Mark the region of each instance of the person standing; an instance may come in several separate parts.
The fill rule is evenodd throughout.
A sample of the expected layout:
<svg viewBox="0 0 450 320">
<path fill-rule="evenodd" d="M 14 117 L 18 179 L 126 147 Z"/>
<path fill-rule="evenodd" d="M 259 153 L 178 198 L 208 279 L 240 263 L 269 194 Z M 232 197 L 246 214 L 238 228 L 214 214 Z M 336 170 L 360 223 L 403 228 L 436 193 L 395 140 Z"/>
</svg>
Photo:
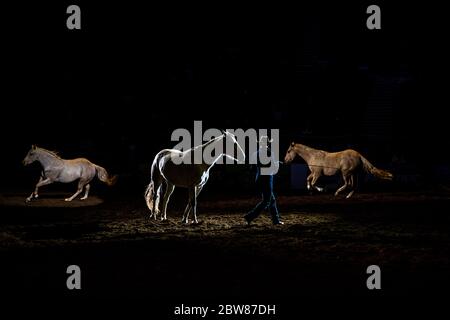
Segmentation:
<svg viewBox="0 0 450 320">
<path fill-rule="evenodd" d="M 261 136 L 259 143 L 259 148 L 251 157 L 252 163 L 256 163 L 256 178 L 255 180 L 258 191 L 262 196 L 262 200 L 250 211 L 243 217 L 249 226 L 252 221 L 258 217 L 264 209 L 268 209 L 273 223 L 275 225 L 280 225 L 285 224 L 280 219 L 275 196 L 273 192 L 274 177 L 278 170 L 279 162 L 275 160 L 272 154 L 270 146 L 272 140 L 265 136 Z M 266 155 L 267 159 L 271 159 L 268 164 L 261 163 L 261 159 L 263 155 Z M 270 171 L 264 173 L 267 174 L 261 174 L 262 167 Z"/>
</svg>

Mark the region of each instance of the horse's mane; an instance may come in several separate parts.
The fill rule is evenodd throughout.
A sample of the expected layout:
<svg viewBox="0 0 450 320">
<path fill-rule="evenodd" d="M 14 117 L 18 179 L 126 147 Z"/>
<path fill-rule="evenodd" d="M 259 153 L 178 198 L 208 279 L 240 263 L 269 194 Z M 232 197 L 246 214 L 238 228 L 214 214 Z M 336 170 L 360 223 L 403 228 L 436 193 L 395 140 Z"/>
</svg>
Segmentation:
<svg viewBox="0 0 450 320">
<path fill-rule="evenodd" d="M 312 152 L 324 153 L 328 153 L 328 152 L 323 150 L 317 149 L 307 146 L 303 144 L 297 143 L 295 143 L 295 144 L 300 146 L 307 151 L 309 152 L 313 151 Z"/>
<path fill-rule="evenodd" d="M 216 141 L 225 136 L 223 134 L 218 136 L 214 138 L 213 138 L 206 142 L 191 149 L 192 150 L 194 150 L 199 148 L 203 148 Z"/>
<path fill-rule="evenodd" d="M 298 145 L 304 149 L 308 150 L 319 151 L 321 150 L 316 149 L 300 143 L 295 143 L 295 145 Z"/>
<path fill-rule="evenodd" d="M 56 151 L 47 150 L 47 149 L 41 147 L 37 147 L 37 149 L 38 149 L 49 154 L 54 157 L 58 159 L 63 159 L 58 155 L 60 154 Z"/>
</svg>

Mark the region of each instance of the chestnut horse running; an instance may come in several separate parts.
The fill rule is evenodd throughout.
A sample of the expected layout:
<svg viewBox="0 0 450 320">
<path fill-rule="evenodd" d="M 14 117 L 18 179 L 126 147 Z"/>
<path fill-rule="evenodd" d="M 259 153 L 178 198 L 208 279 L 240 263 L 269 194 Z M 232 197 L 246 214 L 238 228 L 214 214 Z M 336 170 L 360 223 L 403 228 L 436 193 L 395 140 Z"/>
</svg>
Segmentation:
<svg viewBox="0 0 450 320">
<path fill-rule="evenodd" d="M 345 184 L 339 188 L 335 193 L 335 197 L 350 186 L 351 190 L 345 198 L 349 198 L 354 194 L 355 188 L 355 174 L 357 170 L 362 169 L 378 178 L 388 180 L 392 180 L 393 176 L 390 172 L 376 168 L 365 158 L 357 151 L 349 149 L 343 151 L 330 153 L 322 150 L 318 150 L 301 144 L 292 142 L 287 151 L 285 158 L 285 163 L 292 162 L 297 154 L 305 160 L 311 172 L 307 179 L 307 186 L 308 190 L 314 188 L 319 191 L 323 190 L 315 185 L 318 179 L 321 175 L 331 176 L 341 172 Z"/>
</svg>

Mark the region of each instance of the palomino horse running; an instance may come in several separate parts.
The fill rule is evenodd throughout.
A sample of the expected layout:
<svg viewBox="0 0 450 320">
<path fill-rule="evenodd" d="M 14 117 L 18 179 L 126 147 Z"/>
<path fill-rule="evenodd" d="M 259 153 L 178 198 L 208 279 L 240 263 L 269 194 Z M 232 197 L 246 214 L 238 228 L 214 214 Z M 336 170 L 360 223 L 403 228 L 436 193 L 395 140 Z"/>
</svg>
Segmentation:
<svg viewBox="0 0 450 320">
<path fill-rule="evenodd" d="M 164 149 L 157 154 L 154 159 L 151 170 L 151 181 L 146 190 L 145 197 L 147 205 L 151 212 L 150 216 L 156 219 L 158 214 L 161 213 L 161 220 L 167 220 L 166 211 L 168 202 L 175 186 L 188 188 L 189 199 L 183 215 L 182 222 L 188 223 L 190 211 L 193 211 L 194 223 L 198 223 L 196 212 L 197 198 L 209 177 L 209 171 L 220 157 L 224 156 L 239 162 L 245 160 L 245 154 L 234 135 L 226 131 L 223 134 L 201 145 L 183 152 L 175 149 Z M 193 164 L 191 160 L 196 153 L 202 154 L 206 147 L 211 150 L 225 142 L 236 145 L 241 158 L 241 161 L 226 153 L 216 154 L 210 163 Z M 177 159 L 178 164 L 173 162 L 173 159 Z M 218 148 L 220 151 L 224 148 Z"/>
<path fill-rule="evenodd" d="M 114 184 L 116 180 L 116 176 L 110 177 L 104 168 L 94 164 L 85 158 L 81 158 L 66 160 L 61 158 L 54 152 L 33 145 L 24 159 L 22 164 L 27 165 L 37 161 L 41 164 L 43 168 L 39 182 L 36 184 L 35 189 L 32 193 L 26 200 L 28 202 L 34 198 L 38 198 L 38 188 L 56 182 L 69 183 L 79 179 L 77 192 L 69 198 L 66 198 L 65 201 L 71 201 L 83 191 L 85 187 L 85 193 L 81 200 L 87 199 L 90 188 L 90 182 L 96 175 L 103 182 L 110 186 Z"/>
<path fill-rule="evenodd" d="M 336 191 L 335 196 L 349 187 L 352 189 L 346 198 L 350 198 L 353 194 L 355 190 L 355 174 L 357 170 L 362 169 L 380 179 L 393 180 L 393 175 L 387 171 L 376 168 L 365 158 L 357 151 L 349 149 L 343 151 L 331 153 L 324 151 L 314 149 L 304 145 L 292 142 L 286 153 L 285 159 L 285 163 L 292 162 L 297 154 L 305 160 L 311 172 L 307 179 L 307 189 L 314 188 L 319 191 L 323 189 L 316 186 L 316 182 L 321 175 L 331 176 L 341 172 L 345 184 Z"/>
</svg>

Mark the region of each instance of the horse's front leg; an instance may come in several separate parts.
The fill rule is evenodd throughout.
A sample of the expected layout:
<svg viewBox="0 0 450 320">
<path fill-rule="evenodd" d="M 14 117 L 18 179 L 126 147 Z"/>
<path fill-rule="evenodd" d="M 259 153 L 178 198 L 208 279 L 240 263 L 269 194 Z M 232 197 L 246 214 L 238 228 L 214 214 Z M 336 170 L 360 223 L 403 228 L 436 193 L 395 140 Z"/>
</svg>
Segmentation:
<svg viewBox="0 0 450 320">
<path fill-rule="evenodd" d="M 195 195 L 193 200 L 194 202 L 193 208 L 194 212 L 194 223 L 197 224 L 198 224 L 197 216 L 196 216 L 197 198 L 202 190 L 204 184 L 200 185 L 195 188 Z"/>
<path fill-rule="evenodd" d="M 317 191 L 322 192 L 323 192 L 323 188 L 316 186 L 317 181 L 320 176 L 320 174 L 316 174 L 318 173 L 314 174 L 312 179 L 311 184 L 310 186 L 316 189 Z"/>
<path fill-rule="evenodd" d="M 52 183 L 52 181 L 48 178 L 45 179 L 41 176 L 38 182 L 35 187 L 35 189 L 32 193 L 27 199 L 26 197 L 26 202 L 30 202 L 33 198 L 38 198 L 38 191 L 39 187 Z"/>
<path fill-rule="evenodd" d="M 313 178 L 313 173 L 311 172 L 307 178 L 307 189 L 310 190 L 311 190 L 311 182 Z"/>
<path fill-rule="evenodd" d="M 184 211 L 183 217 L 182 219 L 182 223 L 186 223 L 186 225 L 189 221 L 188 219 L 190 211 L 191 211 L 191 200 L 189 199 L 188 203 Z"/>
<path fill-rule="evenodd" d="M 196 197 L 196 189 L 195 187 L 191 189 L 189 189 L 189 196 L 188 194 L 189 199 L 188 204 L 185 209 L 182 221 L 184 223 L 189 223 L 189 216 L 190 212 L 193 208 L 193 202 Z M 194 214 L 194 218 L 196 221 L 196 218 Z"/>
<path fill-rule="evenodd" d="M 195 224 L 199 224 L 198 223 L 196 212 L 197 202 L 197 197 L 198 193 L 197 192 L 199 189 L 199 187 L 195 187 L 195 190 L 192 201 L 192 207 L 194 219 L 193 223 Z"/>
<path fill-rule="evenodd" d="M 35 187 L 35 188 L 29 197 L 26 198 L 26 202 L 30 202 L 33 198 L 38 198 L 38 185 L 45 179 L 41 176 Z"/>
<path fill-rule="evenodd" d="M 315 186 L 315 189 L 319 192 L 323 192 L 324 190 L 324 188 L 322 187 Z"/>
</svg>

